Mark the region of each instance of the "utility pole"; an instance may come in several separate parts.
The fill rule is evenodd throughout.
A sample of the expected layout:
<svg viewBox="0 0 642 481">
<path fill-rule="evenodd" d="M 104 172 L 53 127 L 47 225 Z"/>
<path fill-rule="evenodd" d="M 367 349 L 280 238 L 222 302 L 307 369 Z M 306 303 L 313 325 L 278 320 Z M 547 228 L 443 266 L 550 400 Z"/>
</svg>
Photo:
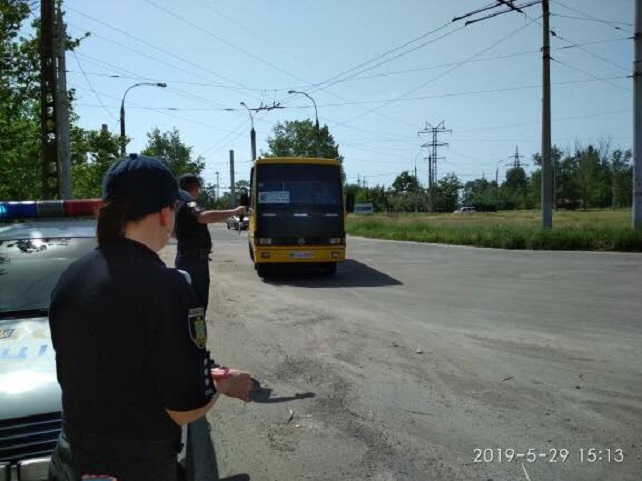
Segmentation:
<svg viewBox="0 0 642 481">
<path fill-rule="evenodd" d="M 219 195 L 219 186 L 220 182 L 219 177 L 219 173 L 220 172 L 216 171 L 216 198 L 218 201 Z"/>
<path fill-rule="evenodd" d="M 633 93 L 634 103 L 634 115 L 633 164 L 633 201 L 632 220 L 633 228 L 637 230 L 642 230 L 642 0 L 636 0 L 636 7 L 635 34 L 634 38 L 635 48 L 635 55 L 633 81 L 634 85 Z"/>
<path fill-rule="evenodd" d="M 41 67 L 40 76 L 41 85 L 40 89 L 41 139 L 41 194 L 43 199 L 54 199 L 58 194 L 58 134 L 56 112 L 56 43 L 54 42 L 55 18 L 54 0 L 41 0 L 41 7 L 40 63 Z"/>
<path fill-rule="evenodd" d="M 417 171 L 416 158 L 415 156 L 414 174 L 415 182 L 417 189 L 413 193 L 415 209 L 415 213 L 419 212 L 418 211 L 418 207 L 417 202 L 419 182 L 418 183 Z"/>
<path fill-rule="evenodd" d="M 542 0 L 543 16 L 543 41 L 542 58 L 543 62 L 542 77 L 543 90 L 542 105 L 542 137 L 541 141 L 542 161 L 542 184 L 541 188 L 542 216 L 542 227 L 545 229 L 552 229 L 552 179 L 551 156 L 551 98 L 550 75 L 550 32 L 549 21 L 550 17 L 549 4 L 549 0 Z"/>
<path fill-rule="evenodd" d="M 235 183 L 234 172 L 234 150 L 229 150 L 230 162 L 230 179 L 231 187 L 230 185 L 231 199 L 231 207 L 234 208 L 236 207 Z"/>
<path fill-rule="evenodd" d="M 516 6 L 514 0 L 496 0 L 496 4 L 478 9 L 453 19 L 453 22 L 504 6 L 506 10 L 490 13 L 481 18 L 466 21 L 465 26 L 513 11 L 524 13 L 522 9 L 542 3 L 543 13 L 543 36 L 542 59 L 543 63 L 542 74 L 542 133 L 541 146 L 542 168 L 541 182 L 542 228 L 547 229 L 552 229 L 552 186 L 551 149 L 551 99 L 550 76 L 550 27 L 549 23 L 550 17 L 549 0 L 535 0 Z"/>
<path fill-rule="evenodd" d="M 71 166 L 70 133 L 68 105 L 68 99 L 66 79 L 66 25 L 64 24 L 62 10 L 62 1 L 59 1 L 57 7 L 57 43 L 57 73 L 56 106 L 55 110 L 56 118 L 56 125 L 58 133 L 57 153 L 58 157 L 58 197 L 61 199 L 69 199 L 72 197 L 71 184 Z"/>
<path fill-rule="evenodd" d="M 448 143 L 438 141 L 438 135 L 441 133 L 450 133 L 453 131 L 445 128 L 445 122 L 441 121 L 438 125 L 434 127 L 427 122 L 424 130 L 418 132 L 418 135 L 429 133 L 432 133 L 432 141 L 430 143 L 425 143 L 420 147 L 424 148 L 431 147 L 431 153 L 428 158 L 428 164 L 429 180 L 428 178 L 429 197 L 428 212 L 435 212 L 436 196 L 437 166 L 437 161 L 444 158 L 438 156 L 438 147 L 448 146 Z"/>
</svg>

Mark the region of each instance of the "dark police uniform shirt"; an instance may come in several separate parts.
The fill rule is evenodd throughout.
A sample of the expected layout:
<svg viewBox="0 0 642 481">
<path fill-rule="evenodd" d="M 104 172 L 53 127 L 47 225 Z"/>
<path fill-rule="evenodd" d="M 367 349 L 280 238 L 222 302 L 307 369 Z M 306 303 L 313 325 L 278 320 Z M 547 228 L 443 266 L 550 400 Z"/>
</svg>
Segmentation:
<svg viewBox="0 0 642 481">
<path fill-rule="evenodd" d="M 99 248 L 73 263 L 62 275 L 52 294 L 50 325 L 55 350 L 58 380 L 62 388 L 64 419 L 75 429 L 120 439 L 171 439 L 180 435 L 180 428 L 164 410 L 187 411 L 202 407 L 212 399 L 215 389 L 209 373 L 209 354 L 205 348 L 206 339 L 205 322 L 202 309 L 194 309 L 195 301 L 187 281 L 178 270 L 167 268 L 155 252 L 135 241 L 123 238 Z"/>
<path fill-rule="evenodd" d="M 177 250 L 181 251 L 198 250 L 205 249 L 210 251 L 212 244 L 207 224 L 198 223 L 198 217 L 205 209 L 201 207 L 189 193 L 183 190 L 179 190 L 179 198 L 181 202 L 176 215 L 175 231 L 177 242 Z"/>
</svg>

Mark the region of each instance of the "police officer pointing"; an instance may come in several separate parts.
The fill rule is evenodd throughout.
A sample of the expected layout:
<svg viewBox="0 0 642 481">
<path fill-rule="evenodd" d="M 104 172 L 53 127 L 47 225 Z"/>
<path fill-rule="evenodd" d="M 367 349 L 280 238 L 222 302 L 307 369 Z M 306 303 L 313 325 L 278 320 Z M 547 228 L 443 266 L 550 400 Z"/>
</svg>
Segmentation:
<svg viewBox="0 0 642 481">
<path fill-rule="evenodd" d="M 179 178 L 180 191 L 179 195 L 181 202 L 177 212 L 175 233 L 177 241 L 177 253 L 175 261 L 176 268 L 186 271 L 190 274 L 192 281 L 192 286 L 201 306 L 206 310 L 208 305 L 210 278 L 208 261 L 212 246 L 211 237 L 206 224 L 223 221 L 232 215 L 243 215 L 247 209 L 242 205 L 232 210 L 206 210 L 199 206 L 196 200 L 200 192 L 201 185 L 198 177 L 193 174 L 184 174 Z"/>
<path fill-rule="evenodd" d="M 211 369 L 204 313 L 186 279 L 179 271 L 166 267 L 156 253 L 166 245 L 174 226 L 178 186 L 168 169 L 156 159 L 133 154 L 111 166 L 103 181 L 103 204 L 99 211 L 97 227 L 98 248 L 69 266 L 62 275 L 52 294 L 49 319 L 56 356 L 57 376 L 62 389 L 63 429 L 50 464 L 49 479 L 53 481 L 90 479 L 99 476 L 120 481 L 174 481 L 178 479 L 177 454 L 180 450 L 181 427 L 205 415 L 220 393 L 248 401 L 250 374 L 225 368 Z"/>
</svg>

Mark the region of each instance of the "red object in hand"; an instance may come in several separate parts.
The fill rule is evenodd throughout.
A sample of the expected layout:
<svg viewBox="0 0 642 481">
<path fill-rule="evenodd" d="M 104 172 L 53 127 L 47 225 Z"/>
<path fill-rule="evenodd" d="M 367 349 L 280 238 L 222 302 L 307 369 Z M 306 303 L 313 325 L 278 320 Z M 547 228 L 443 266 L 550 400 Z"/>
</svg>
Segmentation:
<svg viewBox="0 0 642 481">
<path fill-rule="evenodd" d="M 228 367 L 223 366 L 219 366 L 211 371 L 212 373 L 213 378 L 215 381 L 227 379 L 231 378 L 232 376 Z"/>
</svg>

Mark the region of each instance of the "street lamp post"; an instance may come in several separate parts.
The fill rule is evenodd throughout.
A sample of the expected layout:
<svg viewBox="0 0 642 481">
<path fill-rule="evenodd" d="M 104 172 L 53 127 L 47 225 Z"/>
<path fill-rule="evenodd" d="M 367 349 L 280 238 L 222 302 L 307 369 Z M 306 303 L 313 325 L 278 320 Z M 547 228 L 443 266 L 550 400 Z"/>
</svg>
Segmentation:
<svg viewBox="0 0 642 481">
<path fill-rule="evenodd" d="M 250 134 L 251 140 L 252 160 L 256 160 L 256 133 L 255 131 L 253 118 L 252 111 L 245 103 L 246 102 L 240 102 L 240 106 L 241 105 L 247 109 L 250 116 L 251 124 L 251 129 Z"/>
<path fill-rule="evenodd" d="M 319 149 L 320 145 L 320 131 L 319 124 L 317 107 L 315 102 L 313 98 L 305 92 L 293 90 L 289 90 L 287 94 L 300 94 L 306 96 L 310 100 L 311 100 L 314 106 L 315 112 L 315 138 L 316 156 L 319 157 L 320 155 Z"/>
<path fill-rule="evenodd" d="M 121 102 L 120 115 L 120 132 L 121 154 L 124 157 L 126 154 L 126 144 L 125 115 L 125 99 L 128 91 L 135 87 L 142 86 L 152 86 L 164 88 L 167 87 L 167 83 L 157 82 L 159 83 L 145 82 L 141 82 L 133 85 L 126 89 Z"/>
</svg>

